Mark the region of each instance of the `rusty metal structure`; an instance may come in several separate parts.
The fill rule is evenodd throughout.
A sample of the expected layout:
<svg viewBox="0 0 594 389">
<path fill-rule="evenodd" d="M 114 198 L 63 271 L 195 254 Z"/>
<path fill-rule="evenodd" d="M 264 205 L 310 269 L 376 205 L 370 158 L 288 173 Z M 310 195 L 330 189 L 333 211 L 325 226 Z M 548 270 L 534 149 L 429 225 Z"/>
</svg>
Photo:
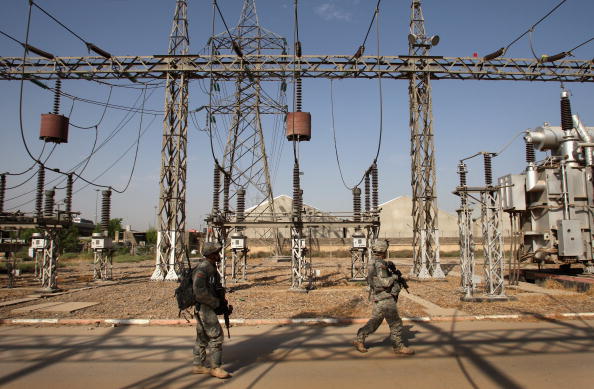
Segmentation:
<svg viewBox="0 0 594 389">
<path fill-rule="evenodd" d="M 298 74 L 300 78 L 344 78 L 409 80 L 411 145 L 412 159 L 411 163 L 414 210 L 414 260 L 413 275 L 419 278 L 440 278 L 438 227 L 436 210 L 435 167 L 430 79 L 451 80 L 573 82 L 594 82 L 594 63 L 590 60 L 549 58 L 543 59 L 508 58 L 491 56 L 481 58 L 467 57 L 445 57 L 428 55 L 430 47 L 438 43 L 436 37 L 426 37 L 420 0 L 412 0 L 408 56 L 360 56 L 354 61 L 352 55 L 302 55 L 298 57 L 281 52 L 257 54 L 248 50 L 237 53 L 212 53 L 208 55 L 188 55 L 187 1 L 177 0 L 168 55 L 132 56 L 32 57 L 0 57 L 0 80 L 113 79 L 127 78 L 137 80 L 167 78 L 167 83 L 159 200 L 158 246 L 154 279 L 175 279 L 177 268 L 184 257 L 183 232 L 185 228 L 185 209 L 188 81 L 209 78 L 236 82 L 239 88 L 251 78 L 260 82 L 282 80 L 289 74 Z M 228 113 L 238 112 L 231 107 Z M 279 225 L 272 222 L 268 226 Z"/>
</svg>

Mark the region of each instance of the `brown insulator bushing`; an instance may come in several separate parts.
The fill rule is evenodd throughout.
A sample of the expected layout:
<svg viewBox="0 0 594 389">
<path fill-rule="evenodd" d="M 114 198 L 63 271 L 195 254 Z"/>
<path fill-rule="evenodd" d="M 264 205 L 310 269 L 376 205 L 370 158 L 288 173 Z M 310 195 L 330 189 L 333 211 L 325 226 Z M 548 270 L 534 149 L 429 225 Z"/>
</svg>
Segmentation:
<svg viewBox="0 0 594 389">
<path fill-rule="evenodd" d="M 302 79 L 299 77 L 296 78 L 295 93 L 295 105 L 297 113 L 302 111 Z"/>
<path fill-rule="evenodd" d="M 564 91 L 561 94 L 561 103 L 560 101 L 561 109 L 561 126 L 564 131 L 567 131 L 573 129 L 573 123 L 570 103 L 569 96 L 568 92 Z"/>
<path fill-rule="evenodd" d="M 36 217 L 39 218 L 43 217 L 42 210 L 43 212 L 43 193 L 45 177 L 45 169 L 43 165 L 40 165 L 38 171 L 37 179 L 36 196 L 36 204 L 35 208 L 36 212 Z"/>
<path fill-rule="evenodd" d="M 535 161 L 535 155 L 534 144 L 530 141 L 526 141 L 525 143 L 526 157 L 526 162 L 529 163 L 534 163 Z"/>
<path fill-rule="evenodd" d="M 231 178 L 230 174 L 225 173 L 224 176 L 223 198 L 223 211 L 225 214 L 229 212 L 229 192 L 231 180 Z"/>
<path fill-rule="evenodd" d="M 4 203 L 6 187 L 6 174 L 1 174 L 0 177 L 0 214 L 4 212 Z"/>
<path fill-rule="evenodd" d="M 460 185 L 461 187 L 465 187 L 467 184 L 467 171 L 466 166 L 464 162 L 460 162 L 458 165 L 458 172 Z"/>
<path fill-rule="evenodd" d="M 72 209 L 72 199 L 73 179 L 73 175 L 71 172 L 67 177 L 66 196 L 65 201 L 65 205 L 66 217 L 67 221 L 71 221 L 72 219 L 71 215 Z"/>
<path fill-rule="evenodd" d="M 356 187 L 352 189 L 353 197 L 353 205 L 354 221 L 356 222 L 360 222 L 361 220 L 361 189 L 357 187 Z"/>
<path fill-rule="evenodd" d="M 378 190 L 379 192 L 378 171 L 377 165 L 375 162 L 372 166 L 371 170 L 372 192 L 372 209 L 375 213 L 376 212 L 378 211 L 379 199 L 379 195 Z"/>
<path fill-rule="evenodd" d="M 300 177 L 299 166 L 298 162 L 295 162 L 293 172 L 293 207 L 292 212 L 294 217 L 300 218 L 301 214 L 302 205 L 301 200 Z"/>
<path fill-rule="evenodd" d="M 49 113 L 47 114 L 41 114 L 41 122 L 39 139 L 46 141 L 44 142 L 63 143 L 67 143 L 68 137 L 69 118 L 62 115 Z"/>
<path fill-rule="evenodd" d="M 108 231 L 109 229 L 110 218 L 111 204 L 111 198 L 112 190 L 103 190 L 102 193 L 102 197 L 101 220 L 101 227 L 102 231 Z"/>
<path fill-rule="evenodd" d="M 287 115 L 286 132 L 286 136 L 289 141 L 309 141 L 311 137 L 311 114 L 308 112 L 288 112 Z"/>
<path fill-rule="evenodd" d="M 244 213 L 245 211 L 245 196 L 246 192 L 244 188 L 240 188 L 237 192 L 237 203 L 236 218 L 237 222 L 243 222 L 245 219 Z"/>
<path fill-rule="evenodd" d="M 54 98 L 53 114 L 58 115 L 59 115 L 60 107 L 60 102 L 61 94 L 60 96 L 61 90 L 61 80 L 57 79 L 55 83 Z"/>
<path fill-rule="evenodd" d="M 484 158 L 484 164 L 485 184 L 487 186 L 492 186 L 492 155 L 489 153 L 485 153 L 483 154 Z"/>
<path fill-rule="evenodd" d="M 366 172 L 365 175 L 365 184 L 364 182 L 365 188 L 365 211 L 368 212 L 370 211 L 370 200 L 371 196 L 370 189 L 370 179 L 369 172 Z"/>
<path fill-rule="evenodd" d="M 51 189 L 53 190 L 46 190 L 44 194 L 45 195 L 44 212 L 44 217 L 49 218 L 53 217 L 54 205 L 55 190 Z"/>
<path fill-rule="evenodd" d="M 215 163 L 213 175 L 213 198 L 212 213 L 215 214 L 219 212 L 219 204 L 220 182 L 220 173 L 219 166 Z"/>
</svg>

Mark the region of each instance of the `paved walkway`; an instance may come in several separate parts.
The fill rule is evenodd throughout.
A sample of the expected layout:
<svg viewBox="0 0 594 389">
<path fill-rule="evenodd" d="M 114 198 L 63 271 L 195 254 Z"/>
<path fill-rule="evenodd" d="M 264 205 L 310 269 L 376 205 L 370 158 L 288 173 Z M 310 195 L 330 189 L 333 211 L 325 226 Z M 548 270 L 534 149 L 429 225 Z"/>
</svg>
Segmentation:
<svg viewBox="0 0 594 389">
<path fill-rule="evenodd" d="M 224 365 L 235 377 L 223 382 L 208 376 L 190 374 L 194 327 L 149 327 L 125 326 L 112 328 L 98 327 L 30 327 L 0 326 L 0 388 L 101 388 L 243 388 L 273 389 L 358 388 L 507 388 L 588 388 L 594 381 L 592 363 L 594 359 L 594 320 L 565 322 L 552 320 L 544 322 L 483 322 L 419 323 L 407 324 L 405 334 L 417 352 L 414 357 L 396 357 L 391 351 L 388 338 L 388 329 L 384 324 L 368 340 L 369 352 L 361 355 L 350 345 L 358 326 L 257 326 L 232 328 L 232 338 L 224 344 Z"/>
</svg>

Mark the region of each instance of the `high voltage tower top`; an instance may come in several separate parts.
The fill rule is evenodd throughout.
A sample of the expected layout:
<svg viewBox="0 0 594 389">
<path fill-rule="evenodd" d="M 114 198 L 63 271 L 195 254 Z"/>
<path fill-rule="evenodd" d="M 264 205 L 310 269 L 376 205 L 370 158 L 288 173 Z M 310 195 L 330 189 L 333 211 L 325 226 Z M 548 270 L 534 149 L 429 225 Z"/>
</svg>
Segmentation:
<svg viewBox="0 0 594 389">
<path fill-rule="evenodd" d="M 260 82 L 265 81 L 281 81 L 290 74 L 298 74 L 302 78 L 376 78 L 409 80 L 410 116 L 414 213 L 414 275 L 440 277 L 438 232 L 435 183 L 435 165 L 430 80 L 465 80 L 571 82 L 594 82 L 594 61 L 565 59 L 565 55 L 530 59 L 500 57 L 506 50 L 481 58 L 429 56 L 429 49 L 439 41 L 425 34 L 420 0 L 412 0 L 408 55 L 394 56 L 304 55 L 297 58 L 284 52 L 260 52 L 253 46 L 254 42 L 270 44 L 272 49 L 281 50 L 277 35 L 249 35 L 264 32 L 259 26 L 253 0 L 245 0 L 241 19 L 247 26 L 236 26 L 235 33 L 246 38 L 237 40 L 238 49 L 228 54 L 216 52 L 205 55 L 188 55 L 187 0 L 177 0 L 168 55 L 136 56 L 113 56 L 105 52 L 99 56 L 71 57 L 58 57 L 40 50 L 35 51 L 43 57 L 0 57 L 0 80 L 93 79 L 167 79 L 160 186 L 157 262 L 154 278 L 161 278 L 167 273 L 168 278 L 175 278 L 176 267 L 184 261 L 184 250 L 188 97 L 188 80 L 210 78 L 213 82 L 227 80 L 235 82 L 234 102 L 249 96 L 247 103 L 234 107 L 212 106 L 211 113 L 237 116 L 229 134 L 244 128 L 243 137 L 253 136 L 257 145 L 246 149 L 263 158 L 251 171 L 260 173 L 256 187 L 265 198 L 271 194 L 266 177 L 263 142 L 257 138 L 262 134 L 257 112 L 262 113 L 269 107 L 273 113 L 280 111 L 279 106 L 262 97 Z M 237 167 L 238 155 L 230 156 L 237 147 L 226 147 L 223 168 Z M 213 45 L 229 48 L 230 39 L 223 34 L 213 37 Z M 238 170 L 232 169 L 239 182 Z M 248 114 L 248 118 L 237 115 Z"/>
<path fill-rule="evenodd" d="M 227 138 L 221 166 L 215 166 L 215 182 L 213 208 L 209 220 L 209 226 L 216 225 L 213 238 L 224 242 L 228 231 L 223 225 L 230 215 L 229 210 L 229 200 L 240 190 L 253 201 L 260 204 L 265 203 L 265 207 L 255 207 L 259 215 L 250 215 L 257 219 L 276 220 L 269 160 L 266 148 L 261 115 L 277 115 L 276 127 L 282 127 L 282 120 L 287 110 L 285 103 L 286 84 L 284 77 L 277 81 L 277 97 L 271 97 L 264 88 L 263 81 L 251 75 L 249 66 L 232 81 L 231 92 L 226 94 L 225 80 L 213 75 L 210 80 L 211 103 L 208 108 L 210 132 L 211 136 L 219 123 L 227 123 L 226 118 L 230 118 L 228 128 L 222 128 Z M 212 53 L 234 52 L 241 56 L 249 56 L 269 54 L 286 54 L 286 39 L 261 27 L 259 21 L 254 0 L 245 0 L 237 26 L 231 30 L 211 37 L 210 42 Z M 280 245 L 277 229 L 272 229 L 272 234 L 275 238 L 274 251 L 280 255 Z M 218 209 L 218 197 L 223 191 L 224 201 L 223 210 Z M 215 186 L 222 172 L 224 179 L 224 189 Z M 277 138 L 281 128 L 274 128 Z"/>
<path fill-rule="evenodd" d="M 186 253 L 184 244 L 186 219 L 185 208 L 186 186 L 187 156 L 188 78 L 186 72 L 168 72 L 166 77 L 165 108 L 161 157 L 160 180 L 160 190 L 158 216 L 158 230 L 156 254 L 156 268 L 151 278 L 155 280 L 163 279 L 174 280 L 178 278 L 178 267 L 183 265 Z M 187 11 L 187 0 L 177 0 L 169 42 L 169 56 L 181 56 L 180 65 L 184 61 L 183 56 L 188 54 L 189 46 Z M 175 63 L 170 65 L 175 68 Z"/>
<path fill-rule="evenodd" d="M 411 176 L 412 198 L 413 238 L 413 267 L 410 274 L 421 279 L 430 278 L 445 278 L 440 266 L 439 253 L 439 233 L 438 229 L 435 154 L 430 73 L 419 71 L 410 74 L 409 90 L 411 145 Z M 437 35 L 430 37 L 426 35 L 424 19 L 420 0 L 413 0 L 411 5 L 409 43 L 409 56 L 414 57 L 428 57 L 431 46 L 439 44 L 439 39 Z"/>
</svg>

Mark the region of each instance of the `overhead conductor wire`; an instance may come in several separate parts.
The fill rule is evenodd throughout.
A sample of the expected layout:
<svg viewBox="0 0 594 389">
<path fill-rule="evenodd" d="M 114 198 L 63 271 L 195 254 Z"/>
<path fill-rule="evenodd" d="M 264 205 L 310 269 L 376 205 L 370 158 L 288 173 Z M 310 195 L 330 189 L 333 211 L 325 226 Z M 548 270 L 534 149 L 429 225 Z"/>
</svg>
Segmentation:
<svg viewBox="0 0 594 389">
<path fill-rule="evenodd" d="M 334 104 L 333 81 L 331 78 L 330 83 L 331 111 L 331 116 L 334 145 L 336 159 L 342 183 L 347 190 L 352 190 L 360 185 L 363 181 L 369 169 L 362 176 L 360 180 L 352 187 L 347 184 L 344 178 L 340 161 L 337 144 L 335 127 Z M 377 162 L 381 149 L 383 129 L 383 94 L 381 73 L 380 72 L 378 77 L 379 93 L 379 134 L 376 154 L 370 167 Z M 377 19 L 376 31 L 377 31 L 377 63 L 379 66 L 380 60 L 380 30 L 379 7 L 381 0 L 378 0 L 372 19 L 371 24 Z M 367 39 L 371 26 L 370 25 L 362 46 L 363 48 Z"/>
</svg>

